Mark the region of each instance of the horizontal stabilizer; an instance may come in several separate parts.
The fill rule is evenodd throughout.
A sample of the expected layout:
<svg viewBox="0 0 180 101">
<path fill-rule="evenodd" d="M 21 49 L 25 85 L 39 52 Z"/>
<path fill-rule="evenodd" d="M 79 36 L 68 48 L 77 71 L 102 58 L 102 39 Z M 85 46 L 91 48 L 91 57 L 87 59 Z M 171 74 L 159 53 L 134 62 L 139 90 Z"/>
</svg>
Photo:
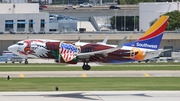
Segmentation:
<svg viewBox="0 0 180 101">
<path fill-rule="evenodd" d="M 162 50 L 151 51 L 145 52 L 148 53 L 159 53 L 171 50 L 173 49 L 164 49 Z"/>
</svg>

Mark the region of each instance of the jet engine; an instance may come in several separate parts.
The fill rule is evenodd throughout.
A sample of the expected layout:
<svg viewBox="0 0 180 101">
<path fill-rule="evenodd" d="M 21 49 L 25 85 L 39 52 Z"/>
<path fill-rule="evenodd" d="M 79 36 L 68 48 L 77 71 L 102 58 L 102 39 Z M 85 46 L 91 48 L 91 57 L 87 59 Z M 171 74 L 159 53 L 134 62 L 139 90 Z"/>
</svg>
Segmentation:
<svg viewBox="0 0 180 101">
<path fill-rule="evenodd" d="M 146 57 L 145 53 L 141 50 L 137 48 L 133 48 L 130 53 L 130 57 L 135 60 L 140 61 L 144 60 L 145 56 Z"/>
</svg>

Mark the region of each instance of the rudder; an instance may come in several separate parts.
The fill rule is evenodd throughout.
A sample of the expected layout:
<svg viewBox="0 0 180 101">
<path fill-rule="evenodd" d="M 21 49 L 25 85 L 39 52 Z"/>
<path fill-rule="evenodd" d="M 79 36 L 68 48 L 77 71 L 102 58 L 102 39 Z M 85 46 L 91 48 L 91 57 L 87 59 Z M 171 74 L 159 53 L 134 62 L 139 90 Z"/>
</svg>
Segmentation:
<svg viewBox="0 0 180 101">
<path fill-rule="evenodd" d="M 124 45 L 127 46 L 132 46 L 140 48 L 144 48 L 149 49 L 158 50 L 159 46 L 163 36 L 165 28 L 166 28 L 169 16 L 162 16 L 146 31 L 143 35 L 143 36 L 136 41 L 135 42 L 131 42 Z"/>
</svg>

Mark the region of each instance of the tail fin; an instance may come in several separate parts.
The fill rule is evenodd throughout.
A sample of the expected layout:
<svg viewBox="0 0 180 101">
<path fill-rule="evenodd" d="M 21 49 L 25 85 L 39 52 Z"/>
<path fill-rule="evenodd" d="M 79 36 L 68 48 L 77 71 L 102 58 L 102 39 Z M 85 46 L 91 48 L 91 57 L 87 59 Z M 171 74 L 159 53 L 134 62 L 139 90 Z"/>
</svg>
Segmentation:
<svg viewBox="0 0 180 101">
<path fill-rule="evenodd" d="M 165 28 L 166 28 L 169 16 L 162 16 L 146 31 L 143 35 L 143 36 L 136 41 L 135 42 L 131 42 L 124 45 L 127 46 L 131 46 L 140 48 L 144 48 L 149 49 L 158 50 L 159 46 L 163 36 Z"/>
</svg>

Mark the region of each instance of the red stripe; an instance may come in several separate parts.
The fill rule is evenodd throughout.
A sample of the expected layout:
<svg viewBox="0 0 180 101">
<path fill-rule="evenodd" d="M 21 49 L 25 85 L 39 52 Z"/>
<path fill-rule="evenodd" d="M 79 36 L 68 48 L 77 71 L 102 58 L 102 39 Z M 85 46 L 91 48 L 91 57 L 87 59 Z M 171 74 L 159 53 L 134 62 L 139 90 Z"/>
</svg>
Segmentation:
<svg viewBox="0 0 180 101">
<path fill-rule="evenodd" d="M 168 21 L 167 19 L 166 22 L 160 27 L 155 31 L 152 33 L 146 36 L 139 39 L 139 41 L 145 40 L 155 37 L 159 35 L 163 32 L 164 32 L 165 29 Z"/>
</svg>

